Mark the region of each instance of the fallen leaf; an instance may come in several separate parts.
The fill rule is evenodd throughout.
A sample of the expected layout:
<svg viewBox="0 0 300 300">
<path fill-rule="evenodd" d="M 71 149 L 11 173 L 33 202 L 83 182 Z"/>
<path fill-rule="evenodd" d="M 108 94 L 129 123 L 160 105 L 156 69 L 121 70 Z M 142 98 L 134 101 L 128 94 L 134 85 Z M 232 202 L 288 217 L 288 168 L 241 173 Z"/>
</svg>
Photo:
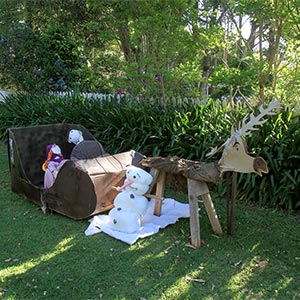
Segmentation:
<svg viewBox="0 0 300 300">
<path fill-rule="evenodd" d="M 220 239 L 220 236 L 215 234 L 210 234 L 214 237 Z"/>
<path fill-rule="evenodd" d="M 174 258 L 174 262 L 175 264 L 179 262 L 179 256 L 177 256 Z"/>
<path fill-rule="evenodd" d="M 241 261 L 239 261 L 235 263 L 234 266 L 240 266 L 244 263 Z"/>
<path fill-rule="evenodd" d="M 193 249 L 197 249 L 198 248 L 189 243 L 186 243 L 185 246 Z"/>
<path fill-rule="evenodd" d="M 199 249 L 190 243 L 186 243 L 185 246 L 193 249 Z M 202 244 L 203 246 L 205 243 L 204 239 L 203 241 L 202 239 L 200 242 L 200 248 Z"/>
<path fill-rule="evenodd" d="M 186 278 L 187 280 L 199 283 L 204 284 L 206 283 L 206 280 L 197 278 L 187 277 Z"/>
<path fill-rule="evenodd" d="M 256 267 L 260 268 L 265 266 L 269 264 L 268 261 L 259 261 L 258 263 L 257 261 Z"/>
</svg>

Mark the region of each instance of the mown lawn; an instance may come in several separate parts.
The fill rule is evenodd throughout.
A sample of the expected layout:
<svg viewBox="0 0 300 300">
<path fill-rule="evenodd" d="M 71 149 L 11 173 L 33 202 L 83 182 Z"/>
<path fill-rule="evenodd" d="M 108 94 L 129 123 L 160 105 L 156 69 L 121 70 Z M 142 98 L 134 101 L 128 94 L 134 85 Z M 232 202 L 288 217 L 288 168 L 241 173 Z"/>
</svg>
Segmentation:
<svg viewBox="0 0 300 300">
<path fill-rule="evenodd" d="M 147 300 L 164 299 L 168 300 L 183 299 L 219 300 L 248 299 L 300 299 L 300 224 L 298 215 L 288 215 L 283 212 L 237 203 L 235 230 L 234 236 L 223 235 L 219 238 L 213 234 L 207 217 L 203 208 L 201 212 L 201 237 L 205 243 L 200 249 L 195 250 L 185 246 L 189 241 L 189 219 L 182 219 L 153 236 L 142 240 L 131 246 L 114 239 L 102 233 L 87 237 L 83 234 L 88 225 L 88 220 L 75 221 L 57 214 L 45 215 L 34 204 L 11 192 L 6 147 L 5 143 L 0 142 L 0 239 L 1 243 L 0 254 L 0 299 L 7 300 L 62 299 L 83 300 L 110 299 Z M 225 200 L 213 197 L 223 228 L 226 228 Z M 186 203 L 187 196 L 169 192 L 169 196 Z"/>
</svg>

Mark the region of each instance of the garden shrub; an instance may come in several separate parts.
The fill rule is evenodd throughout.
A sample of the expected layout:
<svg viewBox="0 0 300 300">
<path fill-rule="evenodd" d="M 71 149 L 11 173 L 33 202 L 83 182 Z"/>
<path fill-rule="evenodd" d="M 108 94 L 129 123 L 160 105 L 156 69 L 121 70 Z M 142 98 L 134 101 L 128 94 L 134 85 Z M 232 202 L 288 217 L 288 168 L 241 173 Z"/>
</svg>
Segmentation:
<svg viewBox="0 0 300 300">
<path fill-rule="evenodd" d="M 176 156 L 188 159 L 203 161 L 209 161 L 205 156 L 210 147 L 220 146 L 230 135 L 231 126 L 237 124 L 249 110 L 246 105 L 239 103 L 233 111 L 227 102 L 208 101 L 202 104 L 195 104 L 187 102 L 179 105 L 172 103 L 161 103 L 155 100 L 149 101 L 115 97 L 108 97 L 100 99 L 87 98 L 80 94 L 67 94 L 63 97 L 57 95 L 20 93 L 7 97 L 4 102 L 0 102 L 0 139 L 6 139 L 6 128 L 43 124 L 64 123 L 76 123 L 85 126 L 104 146 L 107 151 L 112 154 L 134 149 L 148 156 Z M 269 174 L 262 177 L 252 174 L 238 174 L 238 199 L 250 200 L 266 206 L 281 207 L 288 209 L 299 209 L 300 205 L 298 198 L 300 186 L 299 172 L 300 144 L 300 124 L 298 116 L 292 116 L 292 110 L 285 108 L 280 114 L 269 117 L 267 122 L 247 138 L 249 149 L 253 149 L 268 162 Z M 225 186 L 224 179 L 217 184 L 217 191 L 224 194 Z M 221 155 L 215 155 L 210 161 L 219 159 Z"/>
</svg>

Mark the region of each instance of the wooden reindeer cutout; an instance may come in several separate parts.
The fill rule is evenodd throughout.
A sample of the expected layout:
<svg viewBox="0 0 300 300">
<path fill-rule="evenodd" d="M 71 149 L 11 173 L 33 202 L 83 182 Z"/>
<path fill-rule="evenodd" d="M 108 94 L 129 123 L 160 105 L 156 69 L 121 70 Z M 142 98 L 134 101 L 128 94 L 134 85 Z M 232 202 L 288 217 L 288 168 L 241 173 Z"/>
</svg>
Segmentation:
<svg viewBox="0 0 300 300">
<path fill-rule="evenodd" d="M 247 144 L 242 137 L 249 135 L 253 131 L 259 129 L 253 126 L 255 126 L 264 124 L 268 119 L 262 119 L 267 115 L 274 115 L 276 110 L 280 107 L 280 102 L 271 102 L 268 108 L 264 109 L 261 105 L 260 109 L 259 107 L 260 113 L 256 118 L 253 113 L 251 113 L 249 122 L 246 122 L 248 115 L 245 116 L 242 121 L 237 130 L 232 129 L 230 138 L 221 146 L 212 149 L 211 152 L 205 156 L 210 157 L 216 153 L 222 151 L 222 156 L 218 163 L 220 167 L 221 173 L 228 171 L 233 171 L 241 173 L 255 173 L 262 176 L 262 173 L 268 173 L 268 167 L 265 161 L 262 157 L 258 157 L 254 158 L 249 155 L 247 149 Z"/>
<path fill-rule="evenodd" d="M 253 131 L 258 129 L 256 126 L 264 124 L 267 120 L 263 118 L 269 115 L 273 115 L 280 106 L 280 102 L 271 102 L 266 110 L 261 106 L 259 109 L 260 113 L 256 117 L 252 112 L 247 123 L 248 115 L 245 116 L 237 129 L 232 128 L 231 135 L 222 146 L 213 148 L 206 156 L 210 157 L 222 151 L 222 155 L 219 161 L 215 162 L 207 163 L 200 162 L 183 159 L 176 157 L 169 158 L 157 157 L 149 157 L 142 160 L 140 164 L 165 175 L 160 178 L 176 178 L 171 187 L 175 186 L 182 186 L 182 180 L 186 182 L 189 197 L 190 215 L 191 243 L 193 247 L 197 248 L 201 245 L 198 211 L 198 197 L 201 196 L 208 214 L 211 224 L 215 233 L 221 234 L 222 230 L 208 189 L 207 183 L 217 183 L 225 172 L 231 171 L 242 173 L 255 173 L 261 176 L 269 172 L 267 164 L 262 157 L 253 157 L 249 155 L 247 148 L 247 144 L 243 137 L 248 135 Z M 161 199 L 157 199 L 155 214 L 160 216 L 161 204 Z M 159 186 L 164 186 L 164 183 L 159 182 Z M 164 193 L 160 190 L 160 196 Z"/>
</svg>

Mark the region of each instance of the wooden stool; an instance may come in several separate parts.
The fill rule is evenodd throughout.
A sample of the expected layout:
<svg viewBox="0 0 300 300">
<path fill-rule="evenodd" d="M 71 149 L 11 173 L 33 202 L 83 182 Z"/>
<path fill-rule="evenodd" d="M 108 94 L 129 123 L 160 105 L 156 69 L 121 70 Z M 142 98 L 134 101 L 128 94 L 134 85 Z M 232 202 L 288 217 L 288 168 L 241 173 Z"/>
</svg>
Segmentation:
<svg viewBox="0 0 300 300">
<path fill-rule="evenodd" d="M 198 197 L 201 196 L 211 224 L 214 232 L 219 235 L 222 234 L 222 229 L 210 195 L 208 187 L 206 183 L 207 182 L 199 181 L 187 178 L 188 189 L 188 193 L 190 216 L 190 222 L 191 244 L 194 248 L 198 248 L 201 246 L 200 231 L 199 212 Z M 166 179 L 166 172 L 159 170 L 155 168 L 151 168 L 150 172 L 153 177 L 153 181 L 148 191 L 151 192 L 156 183 L 156 190 L 155 195 L 147 194 L 146 196 L 155 198 L 155 202 L 154 215 L 160 216 Z"/>
</svg>

